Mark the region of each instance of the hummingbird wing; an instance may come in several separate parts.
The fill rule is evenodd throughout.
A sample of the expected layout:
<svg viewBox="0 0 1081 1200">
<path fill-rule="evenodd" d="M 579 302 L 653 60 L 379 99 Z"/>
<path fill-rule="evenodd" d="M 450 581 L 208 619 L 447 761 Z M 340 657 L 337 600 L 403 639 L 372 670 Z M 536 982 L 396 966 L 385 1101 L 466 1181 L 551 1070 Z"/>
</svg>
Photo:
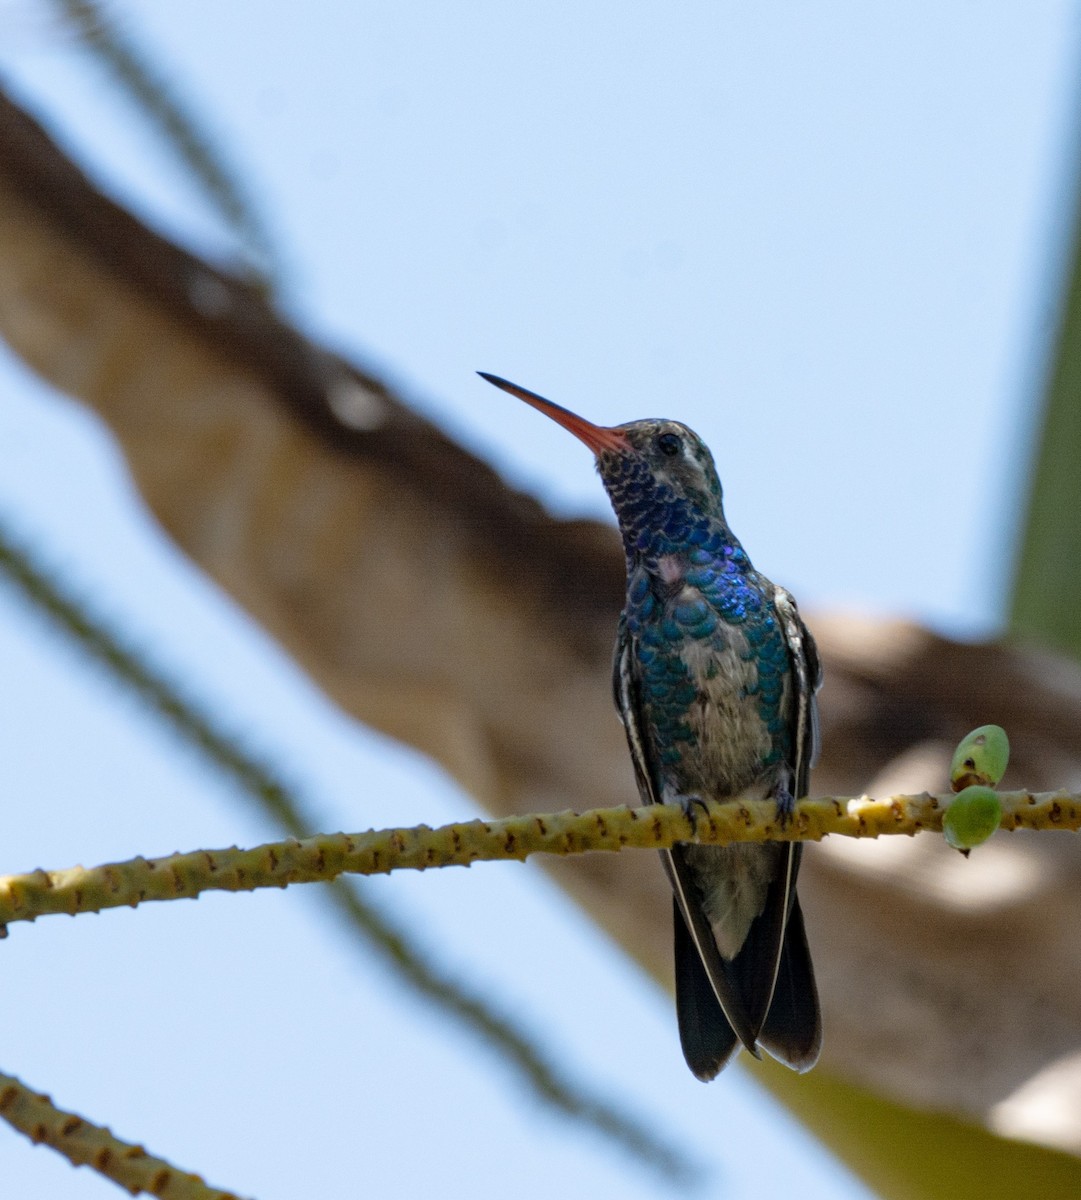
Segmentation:
<svg viewBox="0 0 1081 1200">
<path fill-rule="evenodd" d="M 729 1060 L 741 1042 L 757 1058 L 756 1037 L 761 1020 L 751 1022 L 739 983 L 720 953 L 690 870 L 678 848 L 660 853 L 675 896 L 675 969 L 681 1042 L 689 1067 L 702 1080 L 712 1079 Z M 616 707 L 624 726 L 640 795 L 645 803 L 661 803 L 662 790 L 643 711 L 637 656 L 633 638 L 621 616 L 613 665 L 613 690 Z"/>
<path fill-rule="evenodd" d="M 771 1001 L 759 1035 L 759 1043 L 775 1057 L 799 1072 L 809 1070 L 818 1059 L 822 1037 L 819 1003 L 802 915 L 795 887 L 803 845 L 792 843 L 789 848 L 789 902 Z M 820 743 L 816 696 L 823 676 L 815 642 L 799 614 L 794 600 L 786 590 L 776 587 L 774 601 L 788 647 L 795 698 L 792 715 L 794 756 L 793 769 L 793 795 L 798 800 L 808 793 L 810 769 L 817 760 Z"/>
<path fill-rule="evenodd" d="M 817 761 L 820 749 L 820 736 L 816 694 L 822 684 L 822 670 L 815 641 L 800 615 L 795 600 L 788 591 L 775 585 L 774 602 L 789 653 L 796 700 L 793 713 L 794 777 L 794 799 L 802 799 L 808 792 L 810 771 Z"/>
</svg>

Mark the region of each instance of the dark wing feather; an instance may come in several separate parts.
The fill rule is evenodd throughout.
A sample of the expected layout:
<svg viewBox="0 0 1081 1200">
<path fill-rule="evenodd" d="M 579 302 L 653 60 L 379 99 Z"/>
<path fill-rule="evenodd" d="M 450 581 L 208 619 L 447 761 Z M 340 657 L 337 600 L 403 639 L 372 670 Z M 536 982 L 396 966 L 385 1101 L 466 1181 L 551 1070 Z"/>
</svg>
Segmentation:
<svg viewBox="0 0 1081 1200">
<path fill-rule="evenodd" d="M 772 1055 L 800 1072 L 809 1070 L 817 1060 L 821 1044 L 821 1024 L 818 999 L 802 915 L 794 890 L 803 846 L 793 842 L 790 848 L 789 907 L 771 1003 L 759 1036 L 760 1043 Z M 810 770 L 819 755 L 819 728 L 815 693 L 821 685 L 822 673 L 815 642 L 799 614 L 794 599 L 783 588 L 775 588 L 775 603 L 788 647 L 796 698 L 793 715 L 793 789 L 796 800 L 807 795 Z"/>
<path fill-rule="evenodd" d="M 776 872 L 767 890 L 760 915 L 752 922 L 738 954 L 731 960 L 720 959 L 729 986 L 740 998 L 756 1043 L 755 1053 L 758 1058 L 757 1044 L 761 1042 L 760 1032 L 766 1021 L 775 992 L 783 951 L 787 923 L 794 893 L 798 848 L 790 844 L 775 844 L 757 848 L 761 854 L 774 854 L 776 858 Z"/>
<path fill-rule="evenodd" d="M 647 748 L 644 721 L 641 710 L 635 649 L 633 639 L 627 629 L 625 617 L 620 615 L 613 665 L 613 692 L 616 709 L 624 726 L 640 796 L 644 803 L 660 803 L 659 783 Z"/>
<path fill-rule="evenodd" d="M 771 1055 L 801 1073 L 811 1069 L 818 1059 L 822 1041 L 822 1034 L 816 986 L 798 898 L 794 898 L 786 929 L 785 936 L 772 1004 L 760 1033 L 759 1042 Z"/>
<path fill-rule="evenodd" d="M 712 1074 L 701 1074 L 691 1059 L 696 1043 L 715 1047 L 726 1041 L 725 1026 L 729 1027 L 752 1054 L 757 1057 L 756 1036 L 766 1011 L 754 1022 L 747 1013 L 742 982 L 720 955 L 701 904 L 695 898 L 695 885 L 679 846 L 670 851 L 662 851 L 662 860 L 671 883 L 682 920 L 677 920 L 675 934 L 677 1001 L 684 1051 L 690 1066 L 700 1078 L 712 1078 Z M 659 774 L 653 761 L 642 708 L 634 642 L 621 617 L 613 668 L 613 689 L 616 706 L 625 729 L 641 798 L 647 803 L 661 803 Z M 715 1000 L 713 1014 L 699 984 L 703 973 L 708 977 Z M 727 1059 L 727 1054 L 713 1071 L 713 1075 Z M 691 962 L 692 954 L 699 962 Z"/>
<path fill-rule="evenodd" d="M 816 693 L 822 683 L 822 672 L 816 645 L 810 632 L 800 616 L 794 598 L 783 588 L 775 587 L 774 601 L 788 649 L 797 701 L 793 715 L 794 775 L 794 799 L 801 799 L 807 794 L 810 770 L 818 759 L 820 740 Z"/>
<path fill-rule="evenodd" d="M 713 1079 L 730 1060 L 741 1043 L 719 1005 L 712 982 L 688 929 L 677 900 L 673 897 L 676 996 L 680 1038 L 684 1056 L 693 1074 L 704 1082 Z"/>
</svg>

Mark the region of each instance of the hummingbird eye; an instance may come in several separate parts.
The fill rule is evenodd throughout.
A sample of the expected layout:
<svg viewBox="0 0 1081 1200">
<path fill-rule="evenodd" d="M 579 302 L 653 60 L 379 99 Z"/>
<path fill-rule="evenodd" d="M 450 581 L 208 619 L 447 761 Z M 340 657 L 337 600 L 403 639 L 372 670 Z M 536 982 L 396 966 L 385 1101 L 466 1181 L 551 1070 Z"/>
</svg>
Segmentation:
<svg viewBox="0 0 1081 1200">
<path fill-rule="evenodd" d="M 664 433 L 657 438 L 656 444 L 661 453 L 668 457 L 673 457 L 681 453 L 682 449 L 682 442 L 678 435 L 671 433 Z"/>
</svg>

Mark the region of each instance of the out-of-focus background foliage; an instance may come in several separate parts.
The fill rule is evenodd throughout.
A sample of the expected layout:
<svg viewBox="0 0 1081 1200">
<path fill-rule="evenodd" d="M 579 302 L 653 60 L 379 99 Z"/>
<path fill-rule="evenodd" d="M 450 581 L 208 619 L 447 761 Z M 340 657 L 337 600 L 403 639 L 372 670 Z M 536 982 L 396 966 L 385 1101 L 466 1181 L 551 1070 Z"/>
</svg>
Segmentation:
<svg viewBox="0 0 1081 1200">
<path fill-rule="evenodd" d="M 534 7 L 354 7 L 7 0 L 0 16 L 0 468 L 2 869 L 66 865 L 324 830 L 628 801 L 634 794 L 605 679 L 623 568 L 601 491 L 581 448 L 475 380 L 475 368 L 500 371 L 604 422 L 660 413 L 689 421 L 716 450 L 732 522 L 756 561 L 809 609 L 827 664 L 820 792 L 939 788 L 952 741 L 991 719 L 1011 731 L 1015 784 L 1079 786 L 1081 689 L 1078 634 L 1074 235 L 1078 5 L 918 6 L 874 14 L 857 4 Z M 962 860 L 931 837 L 895 845 L 829 845 L 808 856 L 803 889 L 827 1021 L 823 1065 L 808 1078 L 738 1069 L 704 1089 L 682 1067 L 669 1000 L 668 899 L 649 856 L 524 868 L 512 864 L 271 896 L 226 897 L 13 930 L 0 955 L 5 1070 L 219 1184 L 265 1198 L 362 1188 L 377 1194 L 668 1195 L 674 1185 L 655 1158 L 668 1150 L 699 1166 L 706 1195 L 944 1196 L 1076 1195 L 1081 1179 L 1081 1027 L 1075 838 L 1013 836 Z M 10 1187 L 75 1197 L 112 1194 L 112 1186 L 0 1131 L 0 1171 Z M 858 1183 L 769 1096 L 771 1090 L 864 1180 Z"/>
</svg>

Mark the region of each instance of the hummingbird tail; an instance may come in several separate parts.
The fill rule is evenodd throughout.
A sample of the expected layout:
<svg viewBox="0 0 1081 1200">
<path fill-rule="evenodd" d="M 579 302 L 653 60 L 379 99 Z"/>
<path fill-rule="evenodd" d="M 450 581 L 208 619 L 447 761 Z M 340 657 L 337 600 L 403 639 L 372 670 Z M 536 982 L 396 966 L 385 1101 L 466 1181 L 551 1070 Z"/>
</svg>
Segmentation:
<svg viewBox="0 0 1081 1200">
<path fill-rule="evenodd" d="M 758 1039 L 759 1043 L 769 1054 L 797 1072 L 803 1073 L 811 1069 L 817 1061 L 821 1047 L 822 1033 L 818 998 L 799 900 L 794 899 L 787 923 L 773 999 Z"/>
<path fill-rule="evenodd" d="M 688 930 L 678 904 L 673 900 L 676 994 L 677 1013 L 681 1043 L 685 1059 L 692 1073 L 703 1082 L 711 1081 L 731 1059 L 739 1045 L 739 1040 L 719 1004 L 705 967 Z"/>
</svg>

